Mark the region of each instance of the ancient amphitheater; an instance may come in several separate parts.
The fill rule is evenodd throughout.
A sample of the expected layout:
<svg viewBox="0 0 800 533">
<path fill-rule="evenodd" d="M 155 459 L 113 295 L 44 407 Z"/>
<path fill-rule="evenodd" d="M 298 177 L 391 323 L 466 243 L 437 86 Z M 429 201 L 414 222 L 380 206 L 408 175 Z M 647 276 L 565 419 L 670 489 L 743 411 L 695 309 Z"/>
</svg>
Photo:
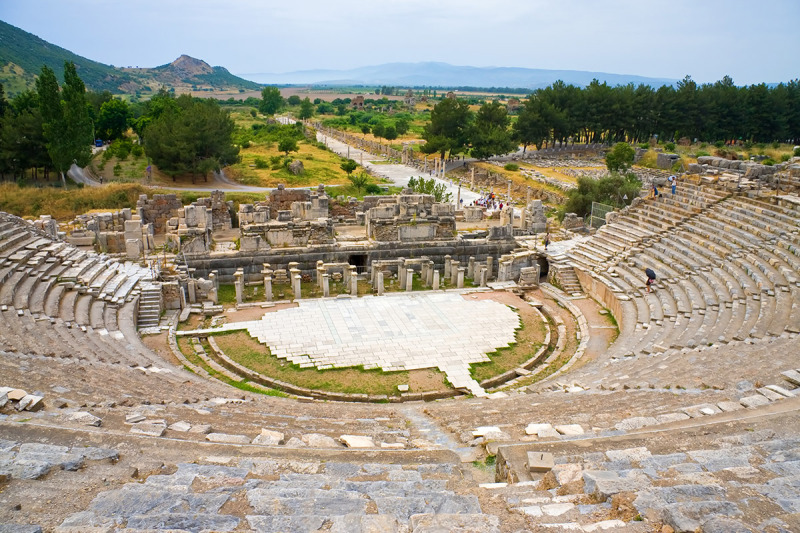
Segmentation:
<svg viewBox="0 0 800 533">
<path fill-rule="evenodd" d="M 136 330 L 146 303 L 162 294 L 152 268 L 79 249 L 12 215 L 0 215 L 0 532 L 219 531 L 443 532 L 594 531 L 800 532 L 800 199 L 764 190 L 741 191 L 708 178 L 682 180 L 676 195 L 641 201 L 614 217 L 593 236 L 568 249 L 537 250 L 559 283 L 516 291 L 521 305 L 536 304 L 549 319 L 547 359 L 533 369 L 519 368 L 507 382 L 481 396 L 462 394 L 436 401 L 341 401 L 295 391 L 286 398 L 244 392 L 175 360 L 169 350 L 150 350 Z M 486 248 L 490 277 L 512 264 L 524 239 L 506 249 Z M 210 367 L 242 379 L 222 353 L 203 353 Z M 559 359 L 568 362 L 547 378 L 530 385 L 524 378 Z M 645 293 L 642 279 L 645 266 L 659 274 L 655 292 Z M 608 312 L 619 326 L 619 336 L 606 348 L 613 327 Z"/>
</svg>

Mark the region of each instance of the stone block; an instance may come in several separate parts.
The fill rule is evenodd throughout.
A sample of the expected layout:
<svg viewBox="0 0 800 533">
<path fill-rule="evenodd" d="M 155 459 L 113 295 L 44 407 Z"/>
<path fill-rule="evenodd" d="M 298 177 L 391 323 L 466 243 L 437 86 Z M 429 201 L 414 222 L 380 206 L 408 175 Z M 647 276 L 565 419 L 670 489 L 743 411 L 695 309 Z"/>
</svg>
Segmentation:
<svg viewBox="0 0 800 533">
<path fill-rule="evenodd" d="M 42 409 L 44 405 L 42 396 L 28 394 L 21 399 L 18 404 L 17 407 L 18 410 L 35 411 Z"/>
<path fill-rule="evenodd" d="M 536 435 L 540 438 L 555 437 L 559 437 L 560 435 L 553 427 L 551 424 L 543 423 L 530 423 L 526 428 L 526 435 Z"/>
<path fill-rule="evenodd" d="M 262 429 L 260 434 L 253 439 L 252 444 L 266 445 L 273 446 L 283 445 L 285 441 L 285 436 L 283 433 L 266 429 Z"/>
<path fill-rule="evenodd" d="M 188 432 L 191 428 L 191 424 L 185 421 L 178 421 L 168 426 L 168 429 L 175 431 L 182 432 Z"/>
<path fill-rule="evenodd" d="M 343 444 L 349 448 L 374 448 L 375 444 L 371 438 L 366 436 L 350 435 L 341 435 L 340 439 Z"/>
<path fill-rule="evenodd" d="M 758 394 L 741 398 L 740 403 L 747 408 L 754 408 L 770 404 L 770 400 L 762 395 Z"/>
<path fill-rule="evenodd" d="M 102 422 L 100 418 L 95 416 L 90 413 L 86 412 L 75 412 L 68 417 L 68 421 L 75 422 L 83 425 L 96 426 L 94 427 L 100 426 Z"/>
<path fill-rule="evenodd" d="M 334 439 L 328 436 L 320 434 L 313 433 L 309 434 L 303 435 L 301 439 L 304 444 L 310 447 L 323 448 L 339 448 L 340 446 Z"/>
<path fill-rule="evenodd" d="M 582 427 L 578 424 L 569 424 L 565 425 L 558 425 L 553 428 L 560 434 L 566 436 L 576 436 L 583 435 L 584 431 Z"/>
<path fill-rule="evenodd" d="M 156 437 L 160 437 L 163 436 L 166 430 L 166 425 L 143 422 L 142 422 L 131 425 L 130 434 L 137 434 Z"/>
<path fill-rule="evenodd" d="M 532 452 L 530 450 L 527 454 L 527 465 L 529 472 L 547 472 L 553 469 L 554 465 L 554 458 L 552 453 L 542 452 Z"/>
<path fill-rule="evenodd" d="M 206 435 L 206 440 L 210 442 L 218 443 L 235 444 L 250 444 L 251 440 L 245 435 L 234 434 L 214 433 L 210 433 Z"/>
</svg>

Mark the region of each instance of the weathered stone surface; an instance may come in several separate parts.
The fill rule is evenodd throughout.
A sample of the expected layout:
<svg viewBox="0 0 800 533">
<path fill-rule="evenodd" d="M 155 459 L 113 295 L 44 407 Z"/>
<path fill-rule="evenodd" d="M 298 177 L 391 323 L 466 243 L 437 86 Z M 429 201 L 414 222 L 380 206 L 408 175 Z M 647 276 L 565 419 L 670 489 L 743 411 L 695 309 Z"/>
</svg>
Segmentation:
<svg viewBox="0 0 800 533">
<path fill-rule="evenodd" d="M 500 529 L 499 518 L 493 515 L 477 514 L 470 514 L 466 515 L 456 514 L 435 514 L 428 513 L 424 514 L 411 515 L 410 522 L 412 530 L 416 533 L 437 533 L 441 532 L 464 533 L 499 533 Z"/>
<path fill-rule="evenodd" d="M 210 442 L 220 443 L 237 444 L 248 444 L 252 441 L 245 435 L 234 434 L 214 433 L 210 433 L 206 435 L 206 440 Z"/>
<path fill-rule="evenodd" d="M 714 517 L 702 523 L 702 531 L 705 533 L 751 533 L 752 529 L 744 524 L 737 520 L 725 517 Z"/>
<path fill-rule="evenodd" d="M 311 434 L 306 434 L 302 436 L 302 442 L 310 447 L 323 448 L 337 448 L 341 446 L 332 438 L 328 436 L 320 434 L 313 433 Z"/>
<path fill-rule="evenodd" d="M 617 423 L 615 426 L 616 429 L 624 431 L 628 431 L 652 425 L 656 425 L 658 422 L 656 418 L 652 417 L 634 417 L 625 419 Z"/>
<path fill-rule="evenodd" d="M 98 417 L 87 412 L 76 412 L 71 414 L 68 418 L 69 421 L 78 423 L 80 424 L 98 427 L 102 424 L 102 420 Z"/>
<path fill-rule="evenodd" d="M 253 439 L 252 443 L 254 444 L 276 446 L 284 444 L 285 440 L 284 441 L 285 437 L 283 433 L 266 429 L 262 429 L 260 434 Z"/>
<path fill-rule="evenodd" d="M 729 412 L 744 409 L 743 405 L 739 402 L 727 401 L 720 401 L 717 405 L 722 412 Z"/>
<path fill-rule="evenodd" d="M 551 470 L 554 466 L 554 458 L 552 453 L 544 452 L 539 452 L 529 451 L 527 454 L 527 464 L 530 472 L 546 472 Z"/>
<path fill-rule="evenodd" d="M 754 408 L 770 404 L 770 400 L 759 394 L 755 395 L 744 397 L 739 400 L 741 404 L 748 408 Z"/>
<path fill-rule="evenodd" d="M 19 402 L 17 406 L 17 410 L 37 411 L 43 408 L 44 404 L 43 402 L 44 398 L 41 396 L 34 395 L 32 394 L 28 394 L 22 398 Z"/>
<path fill-rule="evenodd" d="M 695 450 L 687 452 L 690 457 L 704 466 L 708 471 L 713 472 L 728 468 L 739 467 L 749 467 L 751 454 L 747 448 L 738 448 L 715 450 Z"/>
<path fill-rule="evenodd" d="M 597 494 L 600 498 L 605 499 L 614 494 L 621 492 L 637 491 L 642 489 L 649 485 L 649 479 L 640 471 L 629 471 L 622 475 L 615 471 L 583 471 L 583 477 L 585 484 L 584 492 L 588 494 Z"/>
<path fill-rule="evenodd" d="M 606 451 L 606 454 L 611 461 L 619 461 L 640 462 L 651 457 L 650 451 L 644 447 L 639 447 L 635 448 L 631 448 L 619 450 L 610 450 Z"/>
<path fill-rule="evenodd" d="M 109 460 L 112 462 L 116 462 L 119 458 L 119 452 L 113 449 L 96 447 L 73 447 L 71 451 L 73 453 L 78 454 L 89 460 L 96 461 L 105 460 Z"/>
<path fill-rule="evenodd" d="M 218 531 L 223 532 L 232 531 L 239 525 L 239 519 L 230 515 L 203 513 L 170 513 L 138 515 L 131 516 L 128 520 L 127 527 L 136 530 L 166 530 L 189 531 Z"/>
<path fill-rule="evenodd" d="M 132 425 L 129 433 L 150 436 L 159 437 L 163 436 L 166 430 L 166 426 L 161 424 L 156 424 L 144 422 L 140 422 Z"/>
<path fill-rule="evenodd" d="M 569 424 L 565 425 L 558 425 L 553 428 L 560 434 L 566 436 L 576 436 L 584 434 L 583 428 L 578 424 Z"/>
<path fill-rule="evenodd" d="M 690 418 L 688 414 L 682 413 L 669 413 L 665 414 L 659 415 L 655 418 L 659 424 L 664 424 L 679 421 L 685 420 Z"/>
<path fill-rule="evenodd" d="M 133 424 L 145 421 L 146 420 L 146 416 L 139 414 L 132 414 L 126 416 L 125 422 L 129 424 Z"/>
<path fill-rule="evenodd" d="M 286 442 L 286 446 L 292 448 L 305 447 L 309 446 L 299 438 L 297 437 L 292 437 Z"/>
<path fill-rule="evenodd" d="M 375 444 L 373 440 L 369 437 L 365 436 L 351 435 L 341 435 L 340 438 L 341 442 L 346 446 L 350 448 L 374 448 Z"/>
<path fill-rule="evenodd" d="M 560 435 L 553 427 L 551 424 L 543 423 L 530 423 L 526 428 L 526 434 L 531 435 L 536 435 L 540 438 L 555 437 L 559 437 Z"/>
<path fill-rule="evenodd" d="M 188 432 L 192 428 L 191 424 L 185 421 L 178 421 L 168 426 L 169 430 L 181 432 Z"/>
<path fill-rule="evenodd" d="M 195 424 L 190 428 L 189 433 L 207 434 L 211 432 L 211 425 L 207 424 Z"/>
<path fill-rule="evenodd" d="M 35 525 L 15 524 L 7 523 L 0 523 L 0 533 L 42 533 L 42 529 L 41 526 Z"/>
</svg>

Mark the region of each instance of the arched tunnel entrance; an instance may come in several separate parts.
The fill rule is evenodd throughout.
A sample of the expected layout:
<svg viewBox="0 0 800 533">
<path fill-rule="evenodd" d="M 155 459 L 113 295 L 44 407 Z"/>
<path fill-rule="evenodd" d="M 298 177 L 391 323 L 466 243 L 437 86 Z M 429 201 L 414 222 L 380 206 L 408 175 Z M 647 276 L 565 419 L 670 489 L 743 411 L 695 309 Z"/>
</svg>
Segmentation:
<svg viewBox="0 0 800 533">
<path fill-rule="evenodd" d="M 544 256 L 539 256 L 537 260 L 540 270 L 540 280 L 546 280 L 549 273 L 549 263 L 548 259 Z"/>
</svg>

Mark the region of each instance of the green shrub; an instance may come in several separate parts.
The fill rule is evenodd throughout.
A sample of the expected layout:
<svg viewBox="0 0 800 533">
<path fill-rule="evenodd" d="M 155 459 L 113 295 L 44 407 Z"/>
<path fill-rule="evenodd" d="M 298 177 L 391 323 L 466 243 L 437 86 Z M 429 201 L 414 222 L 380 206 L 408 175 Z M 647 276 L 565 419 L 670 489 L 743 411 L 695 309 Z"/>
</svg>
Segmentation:
<svg viewBox="0 0 800 533">
<path fill-rule="evenodd" d="M 241 147 L 244 148 L 248 148 L 252 145 L 251 144 L 250 140 L 245 140 L 241 143 Z"/>
<path fill-rule="evenodd" d="M 800 156 L 800 147 L 798 147 L 794 149 L 793 155 L 796 157 Z"/>
<path fill-rule="evenodd" d="M 665 150 L 666 150 L 670 152 L 674 152 L 676 150 L 676 146 L 675 143 L 669 142 L 665 144 Z"/>
<path fill-rule="evenodd" d="M 766 149 L 767 146 L 766 143 L 757 143 L 756 145 L 757 149 L 762 151 Z"/>
<path fill-rule="evenodd" d="M 773 149 L 779 149 L 780 145 L 780 143 L 776 141 L 777 142 L 773 142 L 771 146 L 772 146 Z"/>
<path fill-rule="evenodd" d="M 791 157 L 791 155 L 789 154 L 783 154 L 781 157 L 781 162 L 788 162 Z"/>
<path fill-rule="evenodd" d="M 638 144 L 638 147 L 642 149 L 647 150 L 651 147 L 650 146 L 648 142 L 643 142 Z"/>
<path fill-rule="evenodd" d="M 118 162 L 113 168 L 113 173 L 115 177 L 119 177 L 121 175 L 122 171 L 122 167 L 120 163 Z"/>
<path fill-rule="evenodd" d="M 366 185 L 365 190 L 366 194 L 373 195 L 378 195 L 382 193 L 382 190 L 379 185 L 372 183 Z"/>
<path fill-rule="evenodd" d="M 138 144 L 134 144 L 131 149 L 131 153 L 135 158 L 139 158 L 144 154 L 144 150 L 142 146 Z"/>
<path fill-rule="evenodd" d="M 512 171 L 518 171 L 519 169 L 519 165 L 514 163 L 507 163 L 504 167 L 505 170 Z"/>
<path fill-rule="evenodd" d="M 725 144 L 724 142 L 725 141 L 719 140 L 714 143 L 715 148 L 716 147 L 719 148 L 723 148 Z"/>
<path fill-rule="evenodd" d="M 269 168 L 269 163 L 264 159 L 260 157 L 256 157 L 254 161 L 254 164 L 257 169 L 265 169 Z"/>
<path fill-rule="evenodd" d="M 764 160 L 763 159 L 762 164 L 768 166 L 772 166 L 776 164 L 776 163 L 773 159 L 769 158 L 768 158 Z"/>
<path fill-rule="evenodd" d="M 750 150 L 752 149 L 754 145 L 752 141 L 748 140 L 746 141 L 745 141 L 743 145 L 746 150 Z"/>
<path fill-rule="evenodd" d="M 709 152 L 708 152 L 704 150 L 698 150 L 696 154 L 696 157 L 708 156 L 710 155 Z"/>
</svg>

